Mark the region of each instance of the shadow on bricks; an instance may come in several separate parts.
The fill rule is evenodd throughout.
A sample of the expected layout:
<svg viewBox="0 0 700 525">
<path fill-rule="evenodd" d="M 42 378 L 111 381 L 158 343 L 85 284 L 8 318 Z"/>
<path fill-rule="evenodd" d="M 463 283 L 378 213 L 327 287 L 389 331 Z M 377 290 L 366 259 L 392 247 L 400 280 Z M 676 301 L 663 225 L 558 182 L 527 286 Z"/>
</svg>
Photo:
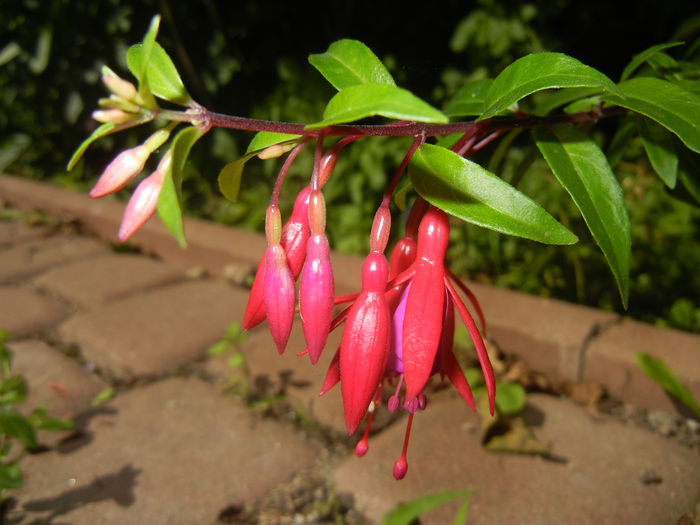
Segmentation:
<svg viewBox="0 0 700 525">
<path fill-rule="evenodd" d="M 58 517 L 64 515 L 77 508 L 90 503 L 112 500 L 121 507 L 130 507 L 135 501 L 134 489 L 141 471 L 128 464 L 115 473 L 96 477 L 90 484 L 73 489 L 69 489 L 54 497 L 27 501 L 23 506 L 23 510 L 34 512 L 50 512 L 47 516 L 35 520 L 28 525 L 41 525 L 54 524 L 53 520 Z"/>
</svg>

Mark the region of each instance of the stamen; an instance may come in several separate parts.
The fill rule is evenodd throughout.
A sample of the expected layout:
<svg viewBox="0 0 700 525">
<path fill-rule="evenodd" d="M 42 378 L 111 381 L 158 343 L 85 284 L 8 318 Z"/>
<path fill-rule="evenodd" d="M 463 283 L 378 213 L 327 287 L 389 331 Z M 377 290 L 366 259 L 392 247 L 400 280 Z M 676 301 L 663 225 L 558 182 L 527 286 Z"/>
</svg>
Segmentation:
<svg viewBox="0 0 700 525">
<path fill-rule="evenodd" d="M 399 405 L 399 396 L 400 390 L 403 384 L 404 375 L 401 373 L 396 387 L 395 392 L 389 399 L 387 403 L 387 407 L 388 411 L 392 413 L 396 411 Z"/>
<path fill-rule="evenodd" d="M 406 428 L 402 452 L 400 458 L 394 463 L 393 470 L 393 475 L 396 480 L 400 480 L 404 478 L 408 470 L 407 457 L 407 451 L 414 414 L 410 413 L 408 417 L 407 427 Z"/>
</svg>

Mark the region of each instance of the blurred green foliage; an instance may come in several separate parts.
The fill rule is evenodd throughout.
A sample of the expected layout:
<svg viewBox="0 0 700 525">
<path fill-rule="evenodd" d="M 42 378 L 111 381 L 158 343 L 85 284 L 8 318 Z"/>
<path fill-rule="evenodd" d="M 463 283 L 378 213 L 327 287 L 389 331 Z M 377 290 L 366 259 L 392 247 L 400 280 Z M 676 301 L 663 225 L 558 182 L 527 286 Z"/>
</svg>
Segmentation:
<svg viewBox="0 0 700 525">
<path fill-rule="evenodd" d="M 616 78 L 634 53 L 659 42 L 680 38 L 692 42 L 700 30 L 700 19 L 693 1 L 670 0 L 661 11 L 651 0 L 641 0 L 633 7 L 595 0 L 581 7 L 569 0 L 559 0 L 541 5 L 524 1 L 480 0 L 469 6 L 458 0 L 420 6 L 398 17 L 393 4 L 363 1 L 333 3 L 332 10 L 275 0 L 263 3 L 205 0 L 195 3 L 162 0 L 81 2 L 65 0 L 13 0 L 3 3 L 0 19 L 4 31 L 0 46 L 0 170 L 34 178 L 48 178 L 67 187 L 86 190 L 117 150 L 136 144 L 138 134 L 100 139 L 71 174 L 65 173 L 66 158 L 95 125 L 88 114 L 104 91 L 99 82 L 99 69 L 104 63 L 125 74 L 124 51 L 129 44 L 139 41 L 154 12 L 164 15 L 159 40 L 175 61 L 192 96 L 211 110 L 259 118 L 304 122 L 317 121 L 334 90 L 305 62 L 307 54 L 324 50 L 331 41 L 344 37 L 358 38 L 378 52 L 398 82 L 439 105 L 467 81 L 494 75 L 516 58 L 533 51 L 553 50 L 566 52 Z M 487 166 L 537 201 L 578 235 L 582 242 L 570 247 L 546 246 L 469 226 L 453 227 L 450 256 L 455 271 L 482 282 L 620 311 L 610 273 L 572 201 L 527 144 L 514 134 L 508 148 L 486 150 L 477 161 L 492 158 Z M 624 188 L 633 229 L 633 260 L 629 314 L 649 322 L 700 332 L 700 276 L 696 270 L 700 265 L 700 211 L 669 196 L 643 156 L 641 143 L 632 141 L 623 152 L 615 170 Z M 334 249 L 361 254 L 367 250 L 367 234 L 380 194 L 406 150 L 406 139 L 372 138 L 347 146 L 326 189 L 329 237 Z M 252 134 L 214 130 L 194 148 L 182 191 L 189 214 L 256 229 L 262 228 L 265 206 L 279 162 L 253 160 L 247 165 L 238 203 L 228 203 L 217 193 L 216 177 L 220 168 L 244 151 Z M 305 185 L 311 168 L 311 152 L 305 151 L 293 166 L 285 185 L 283 206 L 290 207 L 296 192 Z M 599 138 L 606 148 L 611 139 L 603 122 Z"/>
</svg>

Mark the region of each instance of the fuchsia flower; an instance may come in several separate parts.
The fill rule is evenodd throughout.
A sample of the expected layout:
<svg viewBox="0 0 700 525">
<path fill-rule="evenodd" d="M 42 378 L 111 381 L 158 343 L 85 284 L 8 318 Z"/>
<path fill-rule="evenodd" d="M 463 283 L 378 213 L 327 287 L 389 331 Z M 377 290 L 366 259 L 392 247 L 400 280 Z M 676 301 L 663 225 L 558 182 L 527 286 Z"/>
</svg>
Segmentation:
<svg viewBox="0 0 700 525">
<path fill-rule="evenodd" d="M 445 268 L 444 260 L 449 234 L 449 222 L 445 213 L 431 206 L 420 220 L 415 256 L 411 262 L 412 231 L 397 245 L 391 259 L 398 266 L 391 271 L 396 277 L 388 282 L 388 269 L 383 255 L 371 252 L 363 268 L 363 288 L 350 309 L 342 312 L 332 324 L 337 325 L 346 317 L 346 324 L 340 349 L 331 363 L 321 394 L 340 381 L 348 433 L 353 434 L 369 410 L 366 430 L 356 449 L 356 455 L 364 455 L 368 448 L 368 435 L 375 409 L 381 402 L 383 383 L 397 381 L 395 392 L 388 400 L 388 410 L 393 411 L 401 405 L 409 414 L 403 450 L 394 467 L 394 478 L 403 479 L 407 470 L 407 449 L 414 413 L 425 408 L 427 401 L 424 390 L 431 375 L 447 376 L 470 407 L 475 410 L 471 389 L 452 350 L 455 308 L 465 324 L 474 343 L 484 376 L 492 414 L 494 410 L 495 379 L 481 335 L 471 315 L 451 281 L 467 296 L 485 329 L 483 316 L 476 300 L 467 287 Z M 405 394 L 401 404 L 400 391 L 405 384 Z"/>
<path fill-rule="evenodd" d="M 97 198 L 104 196 L 117 191 L 122 188 L 138 175 L 144 169 L 145 163 L 151 153 L 148 147 L 144 144 L 128 149 L 118 154 L 105 169 L 95 185 L 89 193 L 90 197 Z"/>
</svg>

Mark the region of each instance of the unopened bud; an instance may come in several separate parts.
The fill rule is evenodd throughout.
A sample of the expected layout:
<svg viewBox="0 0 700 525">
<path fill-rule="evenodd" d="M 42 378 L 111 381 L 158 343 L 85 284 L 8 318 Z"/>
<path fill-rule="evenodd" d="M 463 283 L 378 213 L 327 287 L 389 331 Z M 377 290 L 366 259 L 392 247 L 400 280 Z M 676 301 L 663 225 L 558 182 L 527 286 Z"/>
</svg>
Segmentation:
<svg viewBox="0 0 700 525">
<path fill-rule="evenodd" d="M 281 144 L 276 144 L 268 147 L 262 150 L 257 156 L 259 159 L 264 160 L 268 159 L 277 158 L 293 149 L 297 144 L 297 142 L 291 142 L 293 143 Z"/>
<path fill-rule="evenodd" d="M 102 81 L 110 92 L 126 100 L 133 100 L 137 93 L 135 86 L 130 82 L 120 77 L 109 68 L 105 67 L 102 72 Z"/>
<path fill-rule="evenodd" d="M 321 159 L 320 163 L 319 180 L 319 188 L 322 188 L 326 184 L 330 177 L 335 167 L 337 160 L 338 156 L 336 152 L 331 152 L 324 155 Z"/>
<path fill-rule="evenodd" d="M 106 168 L 89 194 L 93 198 L 101 197 L 117 191 L 123 187 L 143 170 L 146 161 L 150 154 L 147 148 L 142 145 L 128 149 L 118 154 Z"/>
<path fill-rule="evenodd" d="M 126 112 L 120 109 L 113 109 L 99 110 L 93 111 L 91 115 L 93 119 L 99 122 L 106 123 L 121 124 L 136 119 L 136 114 Z"/>
<path fill-rule="evenodd" d="M 370 251 L 383 253 L 386 247 L 388 240 L 391 227 L 391 216 L 387 206 L 380 206 L 375 215 L 370 236 Z"/>
</svg>

